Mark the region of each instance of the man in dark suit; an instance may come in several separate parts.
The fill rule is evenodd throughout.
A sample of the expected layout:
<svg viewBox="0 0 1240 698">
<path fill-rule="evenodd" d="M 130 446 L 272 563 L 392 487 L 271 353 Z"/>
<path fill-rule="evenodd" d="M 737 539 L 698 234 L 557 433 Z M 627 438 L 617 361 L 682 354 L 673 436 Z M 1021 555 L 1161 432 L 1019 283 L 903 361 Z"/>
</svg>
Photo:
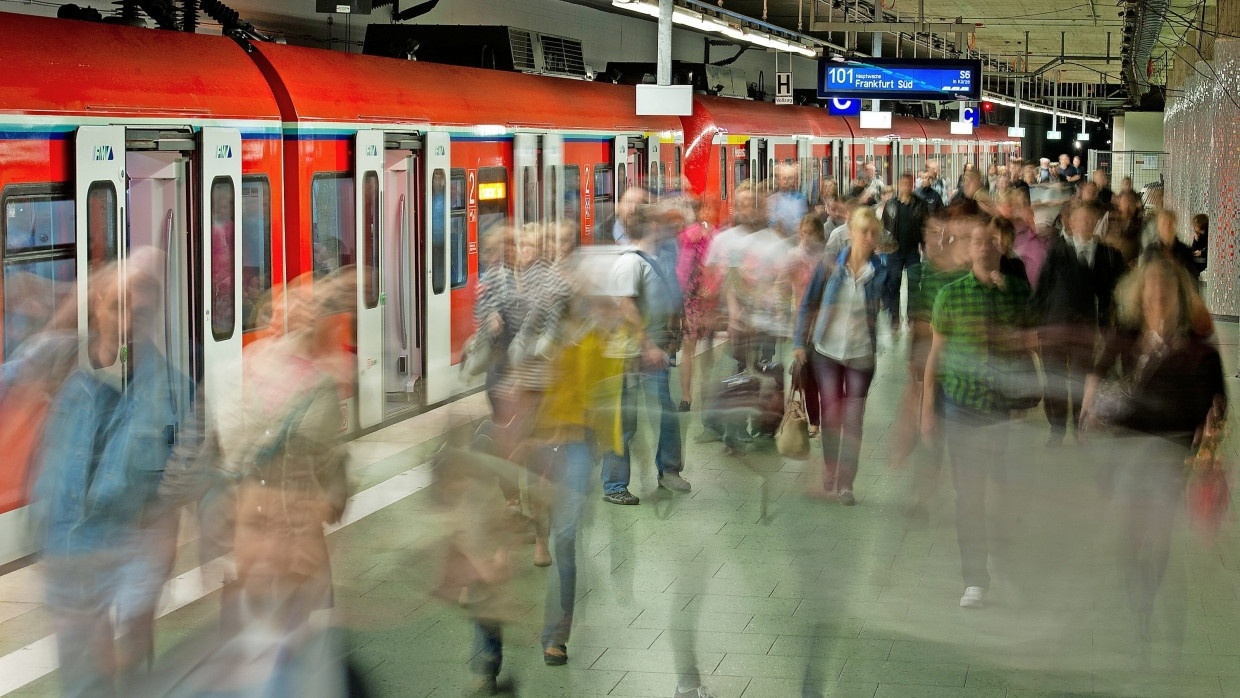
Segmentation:
<svg viewBox="0 0 1240 698">
<path fill-rule="evenodd" d="M 1033 301 L 1035 316 L 1039 318 L 1041 355 L 1046 381 L 1044 397 L 1050 432 L 1046 442 L 1048 446 L 1060 446 L 1066 433 L 1070 405 L 1074 419 L 1079 417 L 1085 378 L 1092 366 L 1099 335 L 1111 326 L 1113 292 L 1126 267 L 1118 251 L 1099 242 L 1094 233 L 1105 210 L 1097 203 L 1075 202 L 1066 216 L 1068 224 L 1064 234 L 1055 240 L 1041 269 Z"/>
</svg>

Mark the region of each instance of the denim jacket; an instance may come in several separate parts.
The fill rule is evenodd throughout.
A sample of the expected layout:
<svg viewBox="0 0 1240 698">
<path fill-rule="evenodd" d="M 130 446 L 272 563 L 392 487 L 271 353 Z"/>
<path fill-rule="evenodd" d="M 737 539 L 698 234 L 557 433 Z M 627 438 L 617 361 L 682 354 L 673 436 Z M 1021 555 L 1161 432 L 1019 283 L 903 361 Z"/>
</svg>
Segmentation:
<svg viewBox="0 0 1240 698">
<path fill-rule="evenodd" d="M 799 309 L 794 337 L 794 348 L 806 349 L 814 347 L 816 341 L 824 337 L 830 313 L 820 312 L 824 307 L 834 305 L 838 296 L 841 285 L 847 277 L 846 262 L 851 247 L 846 247 L 831 264 L 824 263 L 818 266 L 807 288 Z M 872 347 L 877 347 L 876 336 L 876 322 L 887 272 L 886 267 L 877 254 L 871 256 L 870 263 L 874 273 L 864 287 L 867 322 L 869 328 Z"/>
<path fill-rule="evenodd" d="M 35 491 L 45 512 L 44 553 L 49 556 L 67 556 L 118 551 L 138 529 L 148 506 L 153 500 L 171 452 L 178 419 L 170 399 L 170 379 L 182 381 L 181 389 L 190 389 L 187 378 L 169 374 L 166 359 L 152 346 L 145 346 L 138 356 L 128 390 L 123 393 L 86 369 L 72 373 L 60 390 L 46 425 L 42 449 L 43 465 Z"/>
</svg>

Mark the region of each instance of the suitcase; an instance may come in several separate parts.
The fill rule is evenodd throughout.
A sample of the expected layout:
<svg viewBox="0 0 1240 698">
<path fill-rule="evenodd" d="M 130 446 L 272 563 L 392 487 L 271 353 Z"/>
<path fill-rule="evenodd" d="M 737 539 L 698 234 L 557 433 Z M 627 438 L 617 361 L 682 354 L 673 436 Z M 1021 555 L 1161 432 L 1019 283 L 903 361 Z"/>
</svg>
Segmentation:
<svg viewBox="0 0 1240 698">
<path fill-rule="evenodd" d="M 759 380 L 759 402 L 757 411 L 754 417 L 754 432 L 756 436 L 774 437 L 783 418 L 785 403 L 785 368 L 782 363 L 772 361 L 758 363 L 757 376 Z"/>
</svg>

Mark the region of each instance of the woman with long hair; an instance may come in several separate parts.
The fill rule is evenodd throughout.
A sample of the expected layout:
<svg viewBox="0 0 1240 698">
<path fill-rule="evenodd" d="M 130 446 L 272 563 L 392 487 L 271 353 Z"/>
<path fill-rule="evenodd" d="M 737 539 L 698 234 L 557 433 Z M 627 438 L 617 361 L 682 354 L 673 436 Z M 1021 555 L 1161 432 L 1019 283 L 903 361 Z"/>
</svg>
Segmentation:
<svg viewBox="0 0 1240 698">
<path fill-rule="evenodd" d="M 1214 325 L 1189 275 L 1180 265 L 1160 254 L 1147 254 L 1116 290 L 1118 325 L 1086 382 L 1082 423 L 1088 427 L 1104 423 L 1116 432 L 1114 455 L 1116 483 L 1125 503 L 1121 551 L 1129 601 L 1137 618 L 1143 659 L 1148 657 L 1155 600 L 1169 562 L 1173 526 L 1185 495 L 1185 463 L 1211 415 L 1221 420 L 1227 404 L 1220 355 L 1212 339 Z"/>
<path fill-rule="evenodd" d="M 834 261 L 817 267 L 801 302 L 794 338 L 794 358 L 802 366 L 808 361 L 818 387 L 821 412 L 824 468 L 822 496 L 837 497 L 844 505 L 854 505 L 853 483 L 857 473 L 866 397 L 875 372 L 877 314 L 886 278 L 886 267 L 875 252 L 883 229 L 872 207 L 864 206 L 855 210 L 849 220 L 850 244 Z"/>
</svg>

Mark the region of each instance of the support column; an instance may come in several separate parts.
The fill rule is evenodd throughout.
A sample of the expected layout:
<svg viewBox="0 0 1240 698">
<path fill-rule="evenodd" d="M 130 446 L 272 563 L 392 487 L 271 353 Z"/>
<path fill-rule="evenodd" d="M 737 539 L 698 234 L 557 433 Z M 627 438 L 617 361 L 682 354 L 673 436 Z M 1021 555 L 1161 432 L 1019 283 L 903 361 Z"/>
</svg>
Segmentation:
<svg viewBox="0 0 1240 698">
<path fill-rule="evenodd" d="M 657 84 L 661 86 L 668 86 L 672 84 L 672 47 L 673 13 L 674 9 L 673 0 L 660 0 L 659 5 L 657 58 Z"/>
</svg>

